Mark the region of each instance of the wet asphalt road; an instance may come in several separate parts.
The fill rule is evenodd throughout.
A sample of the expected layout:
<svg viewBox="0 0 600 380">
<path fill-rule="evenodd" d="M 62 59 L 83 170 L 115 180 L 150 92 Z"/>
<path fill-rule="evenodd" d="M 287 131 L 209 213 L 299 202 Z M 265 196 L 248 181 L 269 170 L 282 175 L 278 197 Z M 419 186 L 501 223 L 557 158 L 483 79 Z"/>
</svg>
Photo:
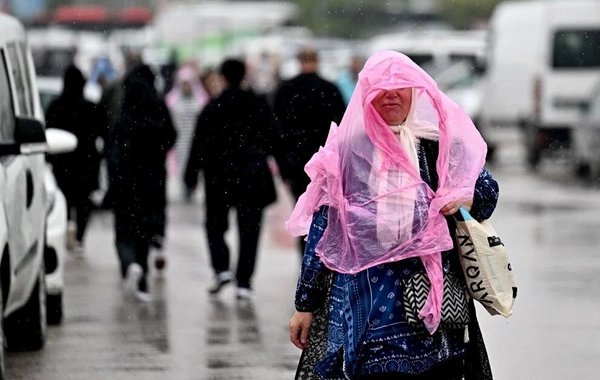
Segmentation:
<svg viewBox="0 0 600 380">
<path fill-rule="evenodd" d="M 202 222 L 201 206 L 175 202 L 170 210 L 171 220 L 167 249 L 168 269 L 164 279 L 152 278 L 154 301 L 146 306 L 122 295 L 113 242 L 112 221 L 109 215 L 97 215 L 90 228 L 84 257 L 68 256 L 66 271 L 65 320 L 61 326 L 50 328 L 47 346 L 43 351 L 31 353 L 10 353 L 8 364 L 8 379 L 47 380 L 145 379 L 208 380 L 260 379 L 265 380 L 292 379 L 300 352 L 288 342 L 287 324 L 293 312 L 293 298 L 299 263 L 295 242 L 284 230 L 283 224 L 291 209 L 290 197 L 280 187 L 280 202 L 267 212 L 255 282 L 255 297 L 251 305 L 235 302 L 233 289 L 227 289 L 216 299 L 205 294 L 211 278 Z M 508 248 L 520 289 L 514 315 L 509 319 L 489 316 L 480 308 L 480 318 L 496 380 L 530 380 L 599 379 L 600 338 L 600 191 L 573 179 L 566 165 L 546 165 L 539 174 L 533 175 L 524 169 L 516 131 L 499 133 L 502 142 L 499 165 L 490 168 L 501 186 L 501 202 L 492 220 Z M 235 245 L 235 235 L 231 232 L 228 239 Z"/>
</svg>

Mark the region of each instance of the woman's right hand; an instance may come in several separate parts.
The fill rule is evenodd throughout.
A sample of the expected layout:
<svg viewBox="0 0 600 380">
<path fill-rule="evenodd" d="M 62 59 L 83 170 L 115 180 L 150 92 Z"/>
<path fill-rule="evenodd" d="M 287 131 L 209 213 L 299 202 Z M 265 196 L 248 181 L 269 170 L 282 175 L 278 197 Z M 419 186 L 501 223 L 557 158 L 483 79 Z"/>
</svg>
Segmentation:
<svg viewBox="0 0 600 380">
<path fill-rule="evenodd" d="M 309 312 L 296 312 L 292 318 L 289 324 L 290 334 L 290 339 L 293 344 L 300 349 L 304 349 L 308 347 L 309 343 L 308 338 L 309 331 L 313 320 L 313 313 Z"/>
</svg>

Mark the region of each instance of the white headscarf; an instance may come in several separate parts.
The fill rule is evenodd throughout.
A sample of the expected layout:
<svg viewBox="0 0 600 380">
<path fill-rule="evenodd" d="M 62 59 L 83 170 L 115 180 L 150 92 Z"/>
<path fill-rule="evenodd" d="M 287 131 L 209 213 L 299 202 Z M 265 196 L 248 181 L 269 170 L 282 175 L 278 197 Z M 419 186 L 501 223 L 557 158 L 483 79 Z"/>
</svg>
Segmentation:
<svg viewBox="0 0 600 380">
<path fill-rule="evenodd" d="M 408 186 L 410 180 L 407 173 L 397 169 L 380 171 L 383 164 L 383 153 L 376 149 L 374 157 L 374 170 L 372 174 L 378 186 L 378 195 L 388 195 L 377 203 L 377 214 L 380 218 L 377 224 L 377 237 L 382 247 L 388 249 L 396 246 L 399 242 L 408 240 L 412 237 L 413 231 L 411 221 L 414 217 L 416 200 L 418 188 Z M 407 119 L 400 126 L 390 126 L 415 168 L 420 171 L 418 153 L 416 148 L 417 140 L 422 138 L 435 141 L 439 141 L 439 128 L 430 122 L 417 120 L 415 111 L 418 93 L 413 87 L 411 104 Z M 393 229 L 391 224 L 397 224 Z"/>
</svg>

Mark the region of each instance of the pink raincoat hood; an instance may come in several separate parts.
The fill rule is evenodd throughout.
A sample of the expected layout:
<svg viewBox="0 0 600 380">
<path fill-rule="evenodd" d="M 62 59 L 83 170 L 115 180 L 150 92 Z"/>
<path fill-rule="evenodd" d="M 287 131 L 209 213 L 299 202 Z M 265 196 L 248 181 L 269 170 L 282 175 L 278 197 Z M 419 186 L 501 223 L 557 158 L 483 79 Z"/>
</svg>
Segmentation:
<svg viewBox="0 0 600 380">
<path fill-rule="evenodd" d="M 479 133 L 465 112 L 438 89 L 434 80 L 406 56 L 397 52 L 385 51 L 374 54 L 366 63 L 340 126 L 332 125 L 326 144 L 310 160 L 305 169 L 312 181 L 299 200 L 286 226 L 291 235 L 302 236 L 308 233 L 313 213 L 324 205 L 330 206 L 328 226 L 315 251 L 328 268 L 341 273 L 355 273 L 377 265 L 415 257 L 421 257 L 432 285 L 428 299 L 420 315 L 429 331 L 433 333 L 440 323 L 443 282 L 440 252 L 452 249 L 453 243 L 446 220 L 439 210 L 452 201 L 473 199 L 475 183 L 484 165 L 487 148 Z M 392 131 L 375 110 L 371 103 L 381 90 L 391 90 L 401 88 L 413 88 L 413 122 L 439 127 L 438 189 L 434 191 L 422 179 L 419 171 Z M 378 205 L 391 199 L 405 211 L 392 220 L 378 216 Z M 402 185 L 390 191 L 382 192 L 381 181 L 398 176 L 402 178 Z M 381 244 L 381 226 L 387 229 L 387 235 L 396 237 L 392 244 Z"/>
</svg>

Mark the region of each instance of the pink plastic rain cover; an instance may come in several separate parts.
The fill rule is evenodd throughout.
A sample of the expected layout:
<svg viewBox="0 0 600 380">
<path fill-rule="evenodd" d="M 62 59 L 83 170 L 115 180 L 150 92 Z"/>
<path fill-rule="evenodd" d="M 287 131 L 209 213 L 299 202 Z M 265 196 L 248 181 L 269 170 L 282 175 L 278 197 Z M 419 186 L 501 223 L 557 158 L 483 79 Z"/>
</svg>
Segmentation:
<svg viewBox="0 0 600 380">
<path fill-rule="evenodd" d="M 440 91 L 432 78 L 406 56 L 396 52 L 386 51 L 374 54 L 367 62 L 359 77 L 358 83 L 340 126 L 332 125 L 326 144 L 313 157 L 304 168 L 312 181 L 298 202 L 286 226 L 289 232 L 296 236 L 307 235 L 313 215 L 322 205 L 330 205 L 328 226 L 316 249 L 317 254 L 328 268 L 341 273 L 354 273 L 380 264 L 418 256 L 422 258 L 433 287 L 421 315 L 431 333 L 439 324 L 443 283 L 440 252 L 451 249 L 453 245 L 446 221 L 440 210 L 451 201 L 472 199 L 475 183 L 484 165 L 487 148 L 480 134 L 463 110 Z M 415 120 L 432 123 L 440 129 L 438 168 L 439 186 L 435 193 L 422 179 L 418 170 L 403 149 L 397 138 L 375 110 L 371 103 L 380 91 L 400 88 L 415 88 Z M 377 215 L 378 202 L 386 202 L 393 193 L 394 203 L 399 203 L 397 216 L 383 219 Z M 380 181 L 398 177 L 398 172 L 402 177 L 402 188 L 382 193 L 382 189 L 392 189 L 388 184 L 381 185 Z M 387 230 L 385 235 L 395 237 L 393 244 L 380 242 L 382 225 Z M 397 175 L 380 175 L 386 171 Z"/>
</svg>

